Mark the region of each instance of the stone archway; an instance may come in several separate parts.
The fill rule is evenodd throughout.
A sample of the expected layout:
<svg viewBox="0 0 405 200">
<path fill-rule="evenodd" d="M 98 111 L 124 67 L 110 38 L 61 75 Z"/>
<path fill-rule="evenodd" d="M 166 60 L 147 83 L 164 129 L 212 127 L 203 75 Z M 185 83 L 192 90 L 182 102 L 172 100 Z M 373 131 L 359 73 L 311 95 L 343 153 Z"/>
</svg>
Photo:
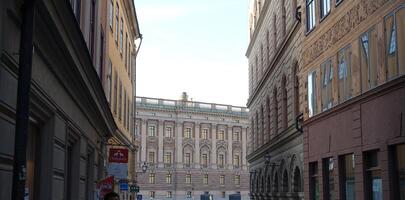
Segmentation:
<svg viewBox="0 0 405 200">
<path fill-rule="evenodd" d="M 285 168 L 283 173 L 282 180 L 282 191 L 284 192 L 288 192 L 289 190 L 288 185 L 289 187 L 288 179 L 289 175 L 288 177 L 288 173 L 286 169 Z"/>
<path fill-rule="evenodd" d="M 298 166 L 296 166 L 294 170 L 293 179 L 293 189 L 292 187 L 293 192 L 302 192 L 302 187 L 301 176 L 301 172 Z"/>
</svg>

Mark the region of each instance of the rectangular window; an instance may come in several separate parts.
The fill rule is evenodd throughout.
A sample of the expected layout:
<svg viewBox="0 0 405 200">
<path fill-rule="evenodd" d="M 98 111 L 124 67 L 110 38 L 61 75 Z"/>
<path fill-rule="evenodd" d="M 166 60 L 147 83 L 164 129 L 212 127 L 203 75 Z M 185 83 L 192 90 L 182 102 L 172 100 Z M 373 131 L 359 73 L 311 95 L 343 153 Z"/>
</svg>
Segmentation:
<svg viewBox="0 0 405 200">
<path fill-rule="evenodd" d="M 109 24 L 111 31 L 113 31 L 113 12 L 114 6 L 113 1 L 115 0 L 110 0 L 110 3 L 108 8 L 108 12 Z"/>
<path fill-rule="evenodd" d="M 150 173 L 149 176 L 149 184 L 155 184 L 155 173 Z"/>
<path fill-rule="evenodd" d="M 364 159 L 366 175 L 365 180 L 366 187 L 365 193 L 366 199 L 378 200 L 382 200 L 383 198 L 382 184 L 381 169 L 379 165 L 379 152 L 375 150 L 376 151 L 370 151 L 365 153 L 364 155 Z"/>
<path fill-rule="evenodd" d="M 123 123 L 124 127 L 126 127 L 127 121 L 127 105 L 126 101 L 127 103 L 126 98 L 127 98 L 126 94 L 126 90 L 124 88 L 124 103 L 123 108 L 124 106 L 123 110 L 124 108 L 123 113 L 124 117 L 123 118 Z"/>
<path fill-rule="evenodd" d="M 235 131 L 234 134 L 233 139 L 234 137 L 234 141 L 239 141 L 240 139 L 240 133 L 237 131 Z"/>
<path fill-rule="evenodd" d="M 165 164 L 171 164 L 172 162 L 172 156 L 171 152 L 166 152 L 165 155 Z"/>
<path fill-rule="evenodd" d="M 166 127 L 165 137 L 170 138 L 172 137 L 172 127 Z"/>
<path fill-rule="evenodd" d="M 220 175 L 219 180 L 220 185 L 225 185 L 225 175 Z"/>
<path fill-rule="evenodd" d="M 166 196 L 166 198 L 172 198 L 172 192 L 171 191 L 167 191 Z"/>
<path fill-rule="evenodd" d="M 189 198 L 193 197 L 192 196 L 192 192 L 191 191 L 187 191 L 186 193 L 186 197 Z"/>
<path fill-rule="evenodd" d="M 234 155 L 234 159 L 233 162 L 234 160 L 234 165 L 235 167 L 239 167 L 240 163 L 240 160 L 239 155 Z"/>
<path fill-rule="evenodd" d="M 226 197 L 226 193 L 227 192 L 223 191 L 221 193 L 221 198 L 225 198 Z"/>
<path fill-rule="evenodd" d="M 327 200 L 333 200 L 335 199 L 334 180 L 334 162 L 333 157 L 329 157 L 331 158 L 327 158 L 323 159 L 323 177 L 324 199 Z"/>
<path fill-rule="evenodd" d="M 394 153 L 395 153 L 393 158 L 394 170 L 394 183 L 395 199 L 405 200 L 405 144 L 399 144 L 401 145 L 396 145 L 394 148 Z"/>
<path fill-rule="evenodd" d="M 218 137 L 219 140 L 224 140 L 224 130 L 219 130 Z"/>
<path fill-rule="evenodd" d="M 129 69 L 128 71 L 128 66 L 127 63 L 128 65 L 127 60 L 128 62 L 127 58 L 128 54 L 127 55 L 128 49 L 128 44 L 127 46 L 128 40 L 128 35 L 126 32 L 125 37 L 125 44 L 124 42 L 125 46 L 125 70 L 126 68 L 128 73 Z"/>
<path fill-rule="evenodd" d="M 118 78 L 117 71 L 114 71 L 114 114 L 117 114 L 118 96 Z"/>
<path fill-rule="evenodd" d="M 191 184 L 191 174 L 186 174 L 186 184 Z"/>
<path fill-rule="evenodd" d="M 119 10 L 118 1 L 116 4 L 116 32 L 114 33 L 115 35 L 115 42 L 118 43 L 119 26 Z"/>
<path fill-rule="evenodd" d="M 204 168 L 208 167 L 208 155 L 206 154 L 202 154 L 202 164 Z"/>
<path fill-rule="evenodd" d="M 190 165 L 191 163 L 191 153 L 185 153 L 185 160 L 184 160 L 186 165 Z"/>
<path fill-rule="evenodd" d="M 166 182 L 167 184 L 171 184 L 172 182 L 172 176 L 169 172 L 167 175 L 166 173 Z"/>
<path fill-rule="evenodd" d="M 306 0 L 306 18 L 307 28 L 307 32 L 311 31 L 315 26 L 315 1 L 313 0 Z"/>
<path fill-rule="evenodd" d="M 320 18 L 322 19 L 328 15 L 330 11 L 330 0 L 320 0 Z"/>
<path fill-rule="evenodd" d="M 318 163 L 316 162 L 312 162 L 314 163 L 309 163 L 309 177 L 310 197 L 311 200 L 318 200 L 320 199 L 319 190 L 319 185 L 318 168 Z"/>
<path fill-rule="evenodd" d="M 344 155 L 339 158 L 340 162 L 341 173 L 340 178 L 341 176 L 341 185 L 340 183 L 341 193 L 345 196 L 344 200 L 355 200 L 355 165 L 354 154 L 347 154 L 349 155 Z"/>
<path fill-rule="evenodd" d="M 118 108 L 118 115 L 120 122 L 122 119 L 122 92 L 123 88 L 121 80 L 119 82 L 119 93 Z"/>
<path fill-rule="evenodd" d="M 219 154 L 218 163 L 221 168 L 224 167 L 224 155 L 223 154 Z"/>
<path fill-rule="evenodd" d="M 149 126 L 148 129 L 148 135 L 152 137 L 155 137 L 156 135 L 156 127 L 154 126 Z"/>
<path fill-rule="evenodd" d="M 240 175 L 235 175 L 234 180 L 235 178 L 234 183 L 236 185 L 240 185 Z"/>
<path fill-rule="evenodd" d="M 333 104 L 332 90 L 333 86 L 332 87 L 333 81 L 333 68 L 331 59 L 329 59 L 321 65 L 321 74 L 322 80 L 321 84 L 322 88 L 322 111 L 326 110 L 331 108 Z"/>
<path fill-rule="evenodd" d="M 316 71 L 312 71 L 308 76 L 308 104 L 309 118 L 317 113 L 317 96 L 316 77 Z"/>
<path fill-rule="evenodd" d="M 191 128 L 186 128 L 185 131 L 185 136 L 183 137 L 187 138 L 191 138 Z"/>
<path fill-rule="evenodd" d="M 377 31 L 373 28 L 359 37 L 360 44 L 360 63 L 361 71 L 362 91 L 364 92 L 377 86 L 378 75 L 377 68 L 377 64 L 378 48 L 377 44 L 378 38 Z"/>
<path fill-rule="evenodd" d="M 352 85 L 351 54 L 351 47 L 349 46 L 342 49 L 338 52 L 338 77 L 339 99 L 339 103 L 341 103 L 351 98 L 352 94 Z"/>
<path fill-rule="evenodd" d="M 208 139 L 208 129 L 203 129 L 201 134 L 201 138 L 204 139 Z"/>
<path fill-rule="evenodd" d="M 155 152 L 149 152 L 149 160 L 148 158 L 149 163 L 153 163 L 151 164 L 155 163 Z"/>
<path fill-rule="evenodd" d="M 112 78 L 112 63 L 110 59 L 108 59 L 107 71 L 106 78 L 105 90 L 106 98 L 109 104 L 111 105 L 111 94 Z"/>
<path fill-rule="evenodd" d="M 155 198 L 155 191 L 151 191 L 150 190 L 149 195 L 151 198 Z"/>
<path fill-rule="evenodd" d="M 208 185 L 208 174 L 204 174 L 203 179 L 203 183 L 204 185 Z"/>
<path fill-rule="evenodd" d="M 396 77 L 401 74 L 405 74 L 405 53 L 404 55 L 405 49 L 405 23 L 403 19 L 405 18 L 405 7 L 402 6 L 389 15 L 385 17 L 385 32 L 386 54 L 387 58 L 386 60 L 387 72 L 388 72 L 387 76 L 388 80 L 390 80 Z"/>
</svg>

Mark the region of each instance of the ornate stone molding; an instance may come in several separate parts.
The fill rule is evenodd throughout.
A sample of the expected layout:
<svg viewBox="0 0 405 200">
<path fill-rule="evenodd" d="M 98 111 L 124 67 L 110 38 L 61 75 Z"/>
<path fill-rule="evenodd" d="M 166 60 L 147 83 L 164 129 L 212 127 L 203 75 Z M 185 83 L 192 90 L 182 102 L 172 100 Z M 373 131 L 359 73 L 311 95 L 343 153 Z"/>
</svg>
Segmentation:
<svg viewBox="0 0 405 200">
<path fill-rule="evenodd" d="M 328 30 L 310 45 L 306 47 L 302 57 L 304 65 L 307 65 L 314 60 L 331 47 L 335 44 L 341 39 L 352 31 L 362 22 L 369 16 L 376 12 L 380 8 L 386 3 L 390 0 L 361 0 L 360 3 L 355 5 Z"/>
</svg>

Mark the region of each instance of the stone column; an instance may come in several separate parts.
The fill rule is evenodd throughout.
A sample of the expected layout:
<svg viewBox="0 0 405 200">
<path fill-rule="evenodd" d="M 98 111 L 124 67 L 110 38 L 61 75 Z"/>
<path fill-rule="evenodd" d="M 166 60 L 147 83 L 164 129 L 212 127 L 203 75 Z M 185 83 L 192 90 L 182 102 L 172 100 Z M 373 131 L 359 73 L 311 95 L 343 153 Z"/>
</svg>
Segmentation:
<svg viewBox="0 0 405 200">
<path fill-rule="evenodd" d="M 199 144 L 200 134 L 200 124 L 196 124 L 194 125 L 195 127 L 195 147 L 194 151 L 195 153 L 194 157 L 195 159 L 194 158 L 195 164 L 195 168 L 200 168 L 200 148 Z"/>
<path fill-rule="evenodd" d="M 141 162 L 147 162 L 146 157 L 146 146 L 147 130 L 147 126 L 146 119 L 142 119 L 141 122 L 141 135 L 140 133 L 141 137 Z"/>
<path fill-rule="evenodd" d="M 233 131 L 233 127 L 231 126 L 227 126 L 227 136 L 226 138 L 228 139 L 227 143 L 228 141 L 227 157 L 227 161 L 228 169 L 233 169 L 233 152 L 232 145 L 233 141 L 232 137 Z"/>
<path fill-rule="evenodd" d="M 243 170 L 247 170 L 246 162 L 247 150 L 246 148 L 247 144 L 247 131 L 248 131 L 246 127 L 242 127 L 241 139 L 242 145 L 242 153 L 241 157 L 242 161 Z"/>
<path fill-rule="evenodd" d="M 183 123 L 181 122 L 176 122 L 176 133 L 175 139 L 176 137 L 176 162 L 177 168 L 182 168 L 183 166 L 183 150 L 182 143 L 183 139 L 182 134 L 183 130 Z"/>
<path fill-rule="evenodd" d="M 217 169 L 216 159 L 217 155 L 216 152 L 217 154 L 216 150 L 217 152 L 216 144 L 217 140 L 216 142 L 217 126 L 217 124 L 212 124 L 211 130 L 212 132 L 211 136 L 213 137 L 211 139 L 212 143 L 211 159 L 210 161 L 213 169 Z"/>
<path fill-rule="evenodd" d="M 159 168 L 163 168 L 163 158 L 164 154 L 163 149 L 163 144 L 164 134 L 163 136 L 164 128 L 164 124 L 162 120 L 159 120 L 158 125 L 158 154 L 157 152 L 158 160 L 158 166 Z"/>
</svg>

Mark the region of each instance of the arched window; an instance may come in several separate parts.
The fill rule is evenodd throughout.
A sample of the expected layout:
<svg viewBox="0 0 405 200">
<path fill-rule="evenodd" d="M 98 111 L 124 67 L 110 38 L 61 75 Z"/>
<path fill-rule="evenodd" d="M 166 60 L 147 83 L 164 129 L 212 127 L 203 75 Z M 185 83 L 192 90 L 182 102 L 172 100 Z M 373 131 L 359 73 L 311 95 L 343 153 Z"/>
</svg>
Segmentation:
<svg viewBox="0 0 405 200">
<path fill-rule="evenodd" d="M 266 61 L 266 65 L 269 66 L 270 64 L 270 37 L 269 30 L 267 30 L 266 35 L 266 50 L 267 56 L 265 57 L 267 57 Z"/>
<path fill-rule="evenodd" d="M 302 191 L 301 174 L 300 170 L 297 166 L 294 171 L 293 182 L 293 192 L 300 192 Z"/>
<path fill-rule="evenodd" d="M 250 129 L 251 133 L 251 142 L 250 140 L 251 146 L 251 151 L 252 153 L 255 149 L 255 143 L 254 145 L 255 139 L 255 131 L 254 120 L 252 117 L 251 122 L 251 131 Z"/>
<path fill-rule="evenodd" d="M 260 58 L 261 56 L 260 60 L 260 64 L 262 75 L 265 70 L 264 57 L 263 47 L 263 44 L 261 44 L 260 51 Z"/>
<path fill-rule="evenodd" d="M 279 191 L 278 182 L 278 173 L 276 172 L 274 177 L 273 188 L 273 192 L 278 192 Z"/>
<path fill-rule="evenodd" d="M 286 129 L 288 125 L 288 121 L 287 104 L 287 87 L 286 76 L 284 75 L 283 74 L 281 86 L 282 94 L 282 128 L 285 129 Z"/>
<path fill-rule="evenodd" d="M 255 144 L 256 148 L 259 148 L 260 132 L 259 121 L 259 115 L 257 111 L 256 114 L 256 142 Z"/>
<path fill-rule="evenodd" d="M 259 72 L 258 74 L 259 69 L 258 58 L 256 54 L 255 59 L 255 64 L 256 68 L 255 73 L 256 87 L 257 85 L 257 84 L 259 81 Z"/>
<path fill-rule="evenodd" d="M 282 31 L 281 29 L 282 33 L 282 37 L 286 37 L 286 11 L 285 0 L 283 0 L 281 1 L 282 5 L 281 4 L 282 12 L 282 29 L 281 27 Z"/>
<path fill-rule="evenodd" d="M 292 18 L 293 20 L 291 21 L 294 21 L 296 17 L 297 2 L 297 0 L 291 0 L 292 5 L 291 3 Z"/>
<path fill-rule="evenodd" d="M 293 74 L 292 79 L 293 77 L 293 81 L 294 87 L 293 85 L 293 90 L 294 98 L 293 96 L 294 102 L 294 116 L 298 116 L 299 114 L 299 86 L 298 69 L 298 64 L 297 61 L 294 65 L 293 70 Z"/>
<path fill-rule="evenodd" d="M 273 108 L 274 112 L 272 113 L 274 113 L 273 118 L 273 129 L 274 135 L 277 135 L 278 133 L 278 104 L 277 89 L 275 86 L 273 93 L 273 104 L 274 110 Z"/>
<path fill-rule="evenodd" d="M 261 107 L 261 114 L 260 112 L 261 116 L 259 117 L 261 117 L 260 121 L 261 125 L 261 136 L 260 140 L 261 144 L 263 144 L 265 143 L 264 140 L 265 129 L 264 124 L 264 118 L 265 120 L 264 115 L 264 109 L 262 104 Z"/>
<path fill-rule="evenodd" d="M 275 52 L 277 48 L 277 23 L 276 25 L 277 21 L 277 16 L 275 15 L 274 14 L 272 27 L 273 29 L 273 48 Z"/>
<path fill-rule="evenodd" d="M 267 140 L 270 140 L 271 138 L 271 111 L 270 103 L 270 99 L 269 95 L 266 99 L 266 107 L 267 113 L 266 111 L 267 117 L 266 115 L 267 119 Z"/>
<path fill-rule="evenodd" d="M 272 183 L 271 179 L 271 175 L 268 175 L 267 178 L 267 191 L 268 193 L 271 192 L 271 188 L 272 190 L 271 185 L 272 187 L 271 183 Z"/>
<path fill-rule="evenodd" d="M 283 182 L 282 187 L 283 185 L 282 190 L 284 192 L 288 192 L 288 175 L 287 170 L 284 170 L 283 175 Z"/>
</svg>

